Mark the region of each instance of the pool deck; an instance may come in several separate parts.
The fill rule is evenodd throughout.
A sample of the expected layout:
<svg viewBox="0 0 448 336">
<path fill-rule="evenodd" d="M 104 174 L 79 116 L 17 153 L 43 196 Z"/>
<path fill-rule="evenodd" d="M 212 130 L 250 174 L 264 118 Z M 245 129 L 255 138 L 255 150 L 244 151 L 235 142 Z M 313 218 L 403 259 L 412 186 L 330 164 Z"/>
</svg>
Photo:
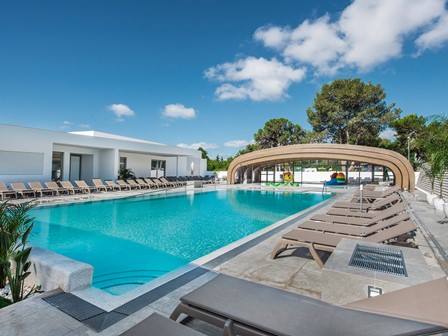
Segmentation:
<svg viewBox="0 0 448 336">
<path fill-rule="evenodd" d="M 55 293 L 45 293 L 22 302 L 0 310 L 0 323 L 2 330 L 2 334 L 10 336 L 59 335 L 105 335 L 109 336 L 118 335 L 143 320 L 154 312 L 168 316 L 178 303 L 180 297 L 210 280 L 219 272 L 316 298 L 321 298 L 323 288 L 329 284 L 323 281 L 323 272 L 303 249 L 299 249 L 294 252 L 289 252 L 292 256 L 273 260 L 269 257 L 272 249 L 277 240 L 283 233 L 309 217 L 316 211 L 323 212 L 337 199 L 346 197 L 345 190 L 337 190 L 335 198 L 328 201 L 325 205 L 301 218 L 299 222 L 294 222 L 264 240 L 220 264 L 212 267 L 202 275 L 188 282 L 125 318 L 121 317 L 119 321 L 100 332 L 96 332 L 84 324 L 64 313 L 41 299 Z M 423 223 L 424 227 L 417 234 L 416 241 L 427 265 L 433 279 L 444 276 L 443 253 L 435 249 L 428 233 L 433 233 L 432 238 L 437 237 L 439 247 L 448 246 L 448 235 L 437 233 L 441 228 L 436 225 L 440 217 L 428 204 L 419 201 L 419 196 L 408 196 L 408 201 L 418 224 Z M 193 328 L 211 336 L 223 334 L 220 330 L 194 320 L 187 324 Z M 337 282 L 331 286 L 341 286 Z"/>
</svg>

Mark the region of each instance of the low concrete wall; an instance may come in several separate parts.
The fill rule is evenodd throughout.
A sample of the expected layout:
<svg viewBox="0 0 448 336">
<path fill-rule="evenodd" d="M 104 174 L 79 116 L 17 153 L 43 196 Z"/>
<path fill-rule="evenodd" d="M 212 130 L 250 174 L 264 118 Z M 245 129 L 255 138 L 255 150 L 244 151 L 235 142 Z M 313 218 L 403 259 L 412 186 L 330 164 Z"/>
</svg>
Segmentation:
<svg viewBox="0 0 448 336">
<path fill-rule="evenodd" d="M 93 274 L 93 268 L 91 265 L 77 261 L 51 251 L 37 247 L 33 247 L 30 258 L 32 262 L 32 272 L 31 276 L 36 285 L 40 285 L 42 290 L 47 291 L 60 288 L 66 292 L 69 292 L 91 286 Z"/>
</svg>

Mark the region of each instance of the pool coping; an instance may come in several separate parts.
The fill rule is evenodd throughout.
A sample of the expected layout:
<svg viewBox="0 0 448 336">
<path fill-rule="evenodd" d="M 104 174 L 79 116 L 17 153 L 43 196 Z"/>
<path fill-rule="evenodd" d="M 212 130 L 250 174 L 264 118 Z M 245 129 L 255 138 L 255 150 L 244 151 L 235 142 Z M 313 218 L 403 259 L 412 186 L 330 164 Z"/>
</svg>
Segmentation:
<svg viewBox="0 0 448 336">
<path fill-rule="evenodd" d="M 159 299 L 180 287 L 209 272 L 213 272 L 214 268 L 263 241 L 282 230 L 290 226 L 311 213 L 325 206 L 338 197 L 335 193 L 333 196 L 283 219 L 193 261 L 181 268 L 173 271 L 145 285 L 140 286 L 129 295 L 114 296 L 103 291 L 91 287 L 85 290 L 68 293 L 64 292 L 42 298 L 47 302 L 94 330 L 98 332 L 103 330 Z M 111 297 L 119 298 L 113 304 L 105 303 Z M 126 297 L 124 300 L 119 297 Z"/>
</svg>

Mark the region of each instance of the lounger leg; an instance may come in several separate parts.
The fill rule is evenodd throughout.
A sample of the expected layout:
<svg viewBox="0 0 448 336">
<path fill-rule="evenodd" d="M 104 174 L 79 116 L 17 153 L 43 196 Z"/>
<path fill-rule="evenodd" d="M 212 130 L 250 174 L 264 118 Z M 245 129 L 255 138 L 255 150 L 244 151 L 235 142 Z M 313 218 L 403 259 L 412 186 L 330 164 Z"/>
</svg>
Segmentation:
<svg viewBox="0 0 448 336">
<path fill-rule="evenodd" d="M 177 320 L 182 312 L 182 307 L 181 309 L 182 304 L 179 304 L 174 310 L 171 314 L 170 317 L 171 320 L 176 321 L 177 321 Z"/>
<path fill-rule="evenodd" d="M 229 319 L 225 322 L 224 326 L 224 330 L 223 335 L 226 336 L 234 336 L 236 335 L 234 329 L 233 325 L 233 321 Z"/>
<path fill-rule="evenodd" d="M 275 246 L 271 255 L 272 259 L 274 259 L 281 253 L 287 249 L 289 244 L 285 240 L 281 239 L 279 243 Z"/>
<path fill-rule="evenodd" d="M 319 266 L 321 268 L 325 267 L 324 266 L 324 264 L 322 260 L 314 247 L 314 245 L 312 244 L 309 245 L 309 250 L 313 258 Z"/>
</svg>

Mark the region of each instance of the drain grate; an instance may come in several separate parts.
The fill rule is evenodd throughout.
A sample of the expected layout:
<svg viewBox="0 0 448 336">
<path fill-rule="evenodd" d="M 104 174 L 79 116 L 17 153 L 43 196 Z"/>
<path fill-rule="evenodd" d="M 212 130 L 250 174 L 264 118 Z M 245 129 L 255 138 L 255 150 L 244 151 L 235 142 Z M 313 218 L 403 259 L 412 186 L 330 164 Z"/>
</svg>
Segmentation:
<svg viewBox="0 0 448 336">
<path fill-rule="evenodd" d="M 352 266 L 385 273 L 407 277 L 407 273 L 402 251 L 398 249 L 394 249 L 389 247 L 374 247 L 357 244 L 350 260 L 349 265 Z"/>
</svg>

